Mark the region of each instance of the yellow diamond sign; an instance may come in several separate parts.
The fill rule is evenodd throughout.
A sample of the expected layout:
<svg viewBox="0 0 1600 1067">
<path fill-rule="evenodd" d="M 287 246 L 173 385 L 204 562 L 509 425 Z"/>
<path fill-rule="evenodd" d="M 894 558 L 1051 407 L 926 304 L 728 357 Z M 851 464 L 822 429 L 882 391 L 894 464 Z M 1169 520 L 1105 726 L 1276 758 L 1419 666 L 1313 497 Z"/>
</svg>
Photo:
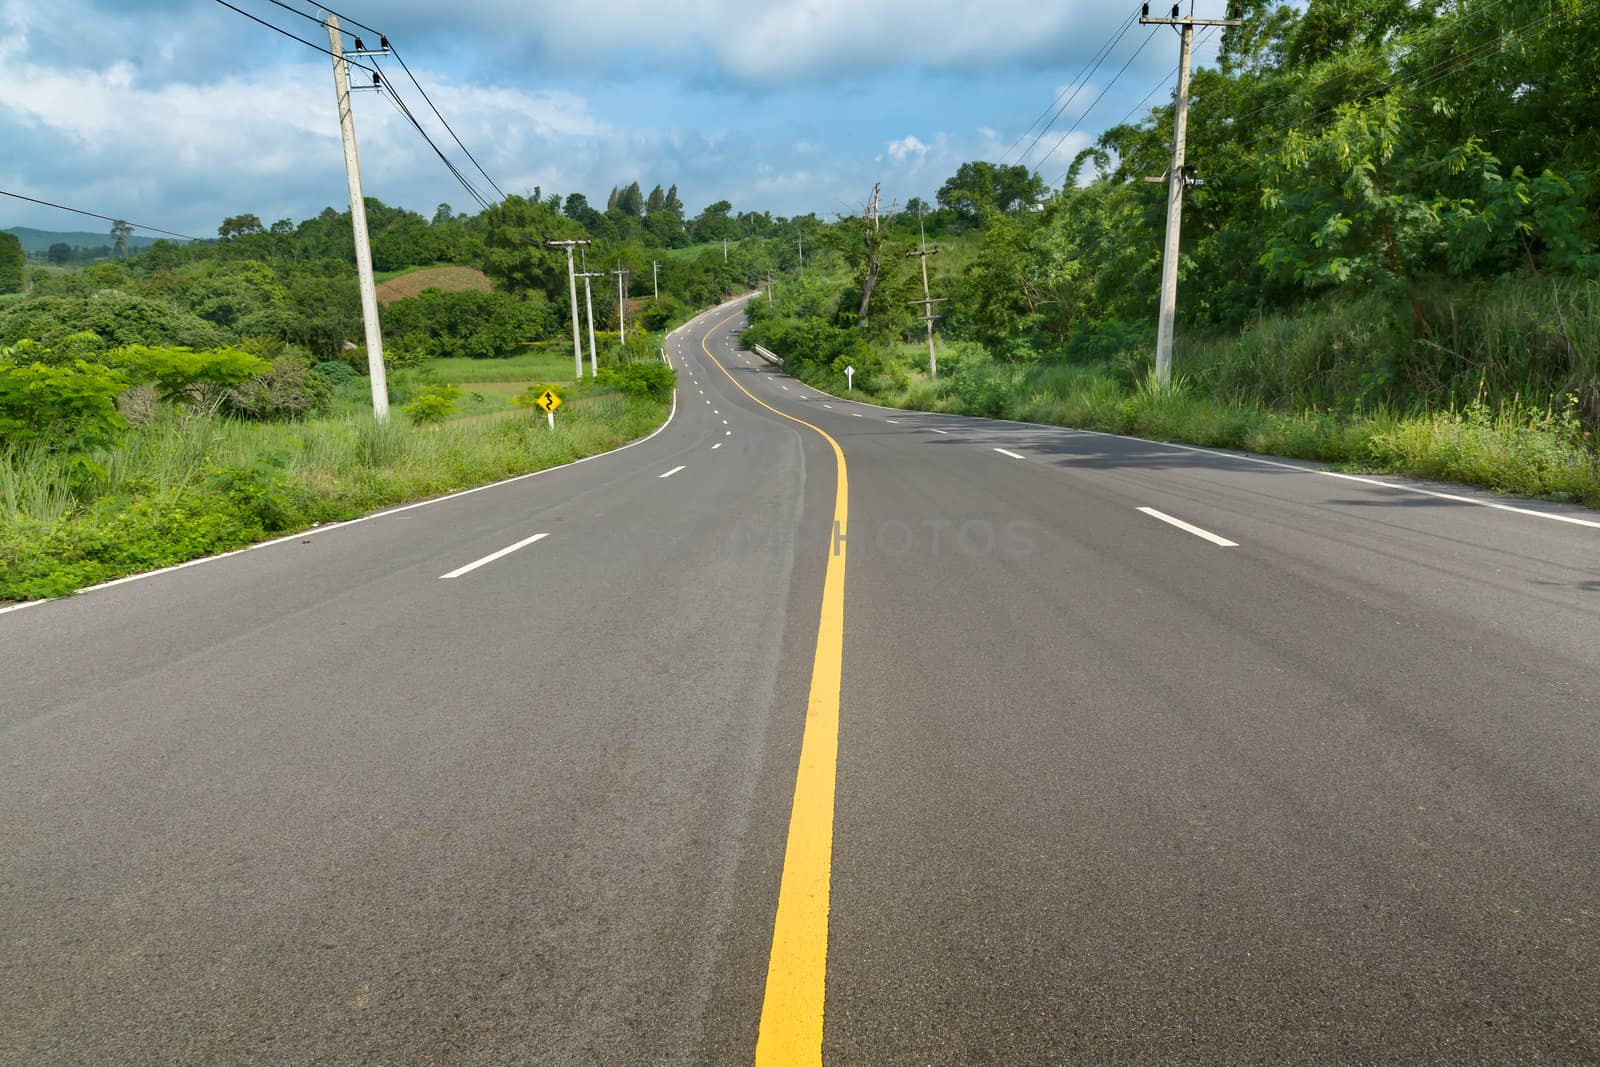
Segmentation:
<svg viewBox="0 0 1600 1067">
<path fill-rule="evenodd" d="M 547 389 L 534 401 L 540 410 L 546 413 L 552 413 L 563 403 L 560 397 L 551 390 Z"/>
</svg>

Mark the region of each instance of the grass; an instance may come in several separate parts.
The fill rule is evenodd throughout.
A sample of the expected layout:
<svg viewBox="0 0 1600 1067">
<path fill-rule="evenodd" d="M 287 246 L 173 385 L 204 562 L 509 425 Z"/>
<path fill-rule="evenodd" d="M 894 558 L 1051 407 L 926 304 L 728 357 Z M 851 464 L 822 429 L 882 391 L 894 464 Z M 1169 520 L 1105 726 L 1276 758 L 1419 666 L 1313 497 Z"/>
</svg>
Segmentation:
<svg viewBox="0 0 1600 1067">
<path fill-rule="evenodd" d="M 1407 308 L 1372 296 L 1313 304 L 1292 314 L 1265 315 L 1234 335 L 1182 338 L 1174 384 L 1158 388 L 1149 378 L 1149 347 L 1108 332 L 1098 358 L 1073 360 L 1059 353 L 1023 365 L 997 361 L 979 344 L 959 341 L 940 345 L 941 380 L 929 381 L 923 344 L 877 344 L 875 372 L 856 376 L 856 392 L 890 406 L 998 417 L 1328 462 L 1360 469 L 1449 480 L 1515 494 L 1600 506 L 1600 459 L 1595 436 L 1600 423 L 1600 285 L 1577 279 L 1522 278 L 1425 294 Z M 794 370 L 819 388 L 842 394 L 845 381 L 830 369 L 798 367 Z"/>
<path fill-rule="evenodd" d="M 1534 406 L 1511 399 L 1493 407 L 1481 401 L 1442 409 L 1401 412 L 1380 405 L 1357 412 L 1270 409 L 1252 401 L 1223 399 L 1200 392 L 1192 379 L 1181 376 L 1164 388 L 1147 378 L 1126 386 L 1107 368 L 1066 365 L 996 368 L 984 374 L 964 368 L 933 384 L 918 369 L 872 398 L 890 406 L 983 415 L 1280 456 L 1323 461 L 1360 469 L 1449 480 L 1514 494 L 1600 506 L 1600 458 L 1573 407 Z"/>
<path fill-rule="evenodd" d="M 437 358 L 428 360 L 425 365 L 435 380 L 445 384 L 490 383 L 569 382 L 573 380 L 573 354 L 570 342 L 542 342 L 527 346 L 516 355 L 503 359 Z M 585 337 L 585 362 L 587 366 L 587 341 Z"/>
<path fill-rule="evenodd" d="M 0 601 L 64 595 L 90 584 L 247 545 L 269 537 L 364 514 L 380 507 L 463 489 L 605 451 L 651 431 L 666 416 L 666 401 L 624 395 L 587 384 L 571 391 L 552 432 L 538 413 L 475 413 L 464 403 L 464 416 L 432 427 L 413 427 L 398 415 L 385 425 L 355 414 L 290 423 L 261 423 L 169 412 L 152 424 L 129 432 L 116 449 L 75 457 L 44 451 L 0 452 Z"/>
</svg>

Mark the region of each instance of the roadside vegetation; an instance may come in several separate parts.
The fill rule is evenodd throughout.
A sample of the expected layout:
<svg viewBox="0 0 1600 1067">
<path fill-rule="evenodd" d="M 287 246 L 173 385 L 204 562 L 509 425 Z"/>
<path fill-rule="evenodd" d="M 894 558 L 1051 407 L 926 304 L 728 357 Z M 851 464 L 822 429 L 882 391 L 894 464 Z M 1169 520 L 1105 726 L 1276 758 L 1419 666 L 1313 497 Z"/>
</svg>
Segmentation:
<svg viewBox="0 0 1600 1067">
<path fill-rule="evenodd" d="M 1160 386 L 1152 378 L 1165 187 L 1142 180 L 1167 169 L 1174 116 L 1170 103 L 1110 129 L 1069 163 L 1062 186 L 1052 190 L 1026 166 L 967 162 L 938 189 L 937 202 L 884 211 L 874 194 L 863 213 L 839 220 L 807 246 L 806 274 L 781 279 L 774 302 L 752 302 L 748 339 L 781 354 L 791 372 L 833 392 L 845 390 L 844 367 L 856 367 L 855 390 L 885 404 L 1021 419 L 1343 463 L 1600 506 L 1600 103 L 1589 81 L 1600 25 L 1570 2 L 1534 4 L 1244 6 L 1245 27 L 1224 33 L 1218 66 L 1195 73 L 1188 151 L 1205 183 L 1187 191 L 1173 381 Z M 917 251 L 923 232 L 939 251 L 927 259 L 938 313 L 939 379 L 932 381 L 918 302 L 924 296 Z"/>
</svg>

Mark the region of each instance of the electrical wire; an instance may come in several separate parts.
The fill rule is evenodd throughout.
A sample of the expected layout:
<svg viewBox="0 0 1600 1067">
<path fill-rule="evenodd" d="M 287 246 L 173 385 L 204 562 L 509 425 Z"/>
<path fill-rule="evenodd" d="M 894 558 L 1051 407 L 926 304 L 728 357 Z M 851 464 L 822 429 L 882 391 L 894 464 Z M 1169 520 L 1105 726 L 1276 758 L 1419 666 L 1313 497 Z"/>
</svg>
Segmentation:
<svg viewBox="0 0 1600 1067">
<path fill-rule="evenodd" d="M 431 138 L 410 109 L 394 90 L 392 85 L 386 85 L 386 90 L 382 93 L 400 113 L 419 133 L 451 173 L 467 192 L 482 208 L 487 209 L 490 205 L 489 201 L 473 186 Z M 384 81 L 389 81 L 385 76 Z"/>
<path fill-rule="evenodd" d="M 1097 54 L 1092 65 L 1083 73 L 1071 94 L 1061 104 L 1056 107 L 1050 119 L 1034 138 L 1018 158 L 1019 163 L 1027 159 L 1043 137 L 1049 132 L 1081 90 L 1086 87 L 1089 81 L 1134 24 L 1134 17 L 1130 17 L 1123 25 L 1107 47 Z M 1037 171 L 1037 163 L 1033 169 Z"/>
<path fill-rule="evenodd" d="M 1179 70 L 1176 64 L 1172 71 L 1165 78 L 1150 89 L 1112 128 L 1125 125 L 1140 111 L 1153 95 L 1177 78 Z M 1217 27 L 1209 26 L 1203 29 L 1193 43 L 1193 48 L 1198 48 Z"/>
<path fill-rule="evenodd" d="M 221 5 L 273 31 L 333 58 L 339 58 L 329 49 L 283 29 L 240 8 L 225 0 L 215 0 Z M 346 59 L 347 63 L 373 73 L 377 73 L 373 68 L 356 60 Z"/>
<path fill-rule="evenodd" d="M 1061 101 L 1062 95 L 1067 91 L 1065 87 L 1058 91 L 1044 109 L 1016 139 L 1000 158 L 999 162 L 1004 163 L 1020 143 L 1043 121 L 1055 111 Z M 1101 59 L 1101 54 L 1109 50 L 1137 17 L 1137 13 L 1130 13 L 1123 22 L 1116 27 L 1108 37 L 1106 42 L 1091 58 L 1091 62 L 1097 67 Z M 1070 96 L 1066 102 L 1070 103 Z"/>
<path fill-rule="evenodd" d="M 326 28 L 327 24 L 325 20 L 284 2 L 284 0 L 266 0 L 270 3 L 288 12 L 299 16 Z M 354 32 L 341 28 L 341 32 L 345 35 L 355 37 Z"/>
<path fill-rule="evenodd" d="M 1158 29 L 1153 26 L 1150 33 L 1128 58 L 1095 99 L 1066 132 L 1059 138 L 1055 144 L 1033 167 L 1034 174 L 1044 165 L 1077 129 L 1120 78 L 1127 69 L 1149 44 Z"/>
<path fill-rule="evenodd" d="M 491 203 L 478 192 L 438 146 L 398 94 L 374 58 L 372 65 L 345 57 L 338 57 L 330 50 L 260 18 L 225 0 L 216 0 L 219 4 L 271 30 L 334 58 L 344 58 L 347 64 L 372 73 L 398 110 L 418 132 L 472 198 L 484 209 Z M 473 164 L 503 199 L 505 195 L 477 162 L 434 105 L 402 59 L 395 53 L 408 77 L 427 101 L 430 107 Z M 322 25 L 327 23 L 280 0 L 267 0 L 277 7 Z M 381 40 L 387 40 L 379 31 L 353 20 L 348 20 L 353 25 L 379 35 Z M 325 8 L 343 21 L 345 16 Z"/>
<path fill-rule="evenodd" d="M 398 51 L 391 46 L 391 50 L 407 76 L 435 115 L 479 173 L 503 200 L 507 196 L 486 172 L 445 119 L 411 71 Z"/>
<path fill-rule="evenodd" d="M 0 189 L 0 195 L 6 196 L 35 204 L 99 219 L 115 224 L 120 222 L 135 229 L 156 233 L 189 241 L 200 241 L 204 239 L 180 233 L 109 216 Z"/>
</svg>

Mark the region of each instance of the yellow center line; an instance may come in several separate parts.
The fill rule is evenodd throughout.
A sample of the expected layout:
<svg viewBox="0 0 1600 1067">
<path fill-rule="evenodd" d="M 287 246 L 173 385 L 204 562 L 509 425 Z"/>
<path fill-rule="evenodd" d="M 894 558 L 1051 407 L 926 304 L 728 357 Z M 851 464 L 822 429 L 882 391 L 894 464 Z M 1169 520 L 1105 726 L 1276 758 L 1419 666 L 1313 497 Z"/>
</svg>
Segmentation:
<svg viewBox="0 0 1600 1067">
<path fill-rule="evenodd" d="M 843 640 L 846 531 L 848 527 L 848 486 L 845 456 L 837 441 L 819 427 L 770 406 L 745 389 L 712 354 L 705 341 L 711 332 L 740 315 L 742 310 L 715 323 L 701 338 L 702 351 L 735 387 L 761 407 L 818 433 L 833 449 L 837 472 L 833 530 L 825 575 L 818 635 L 755 1055 L 757 1067 L 821 1063 Z"/>
</svg>

